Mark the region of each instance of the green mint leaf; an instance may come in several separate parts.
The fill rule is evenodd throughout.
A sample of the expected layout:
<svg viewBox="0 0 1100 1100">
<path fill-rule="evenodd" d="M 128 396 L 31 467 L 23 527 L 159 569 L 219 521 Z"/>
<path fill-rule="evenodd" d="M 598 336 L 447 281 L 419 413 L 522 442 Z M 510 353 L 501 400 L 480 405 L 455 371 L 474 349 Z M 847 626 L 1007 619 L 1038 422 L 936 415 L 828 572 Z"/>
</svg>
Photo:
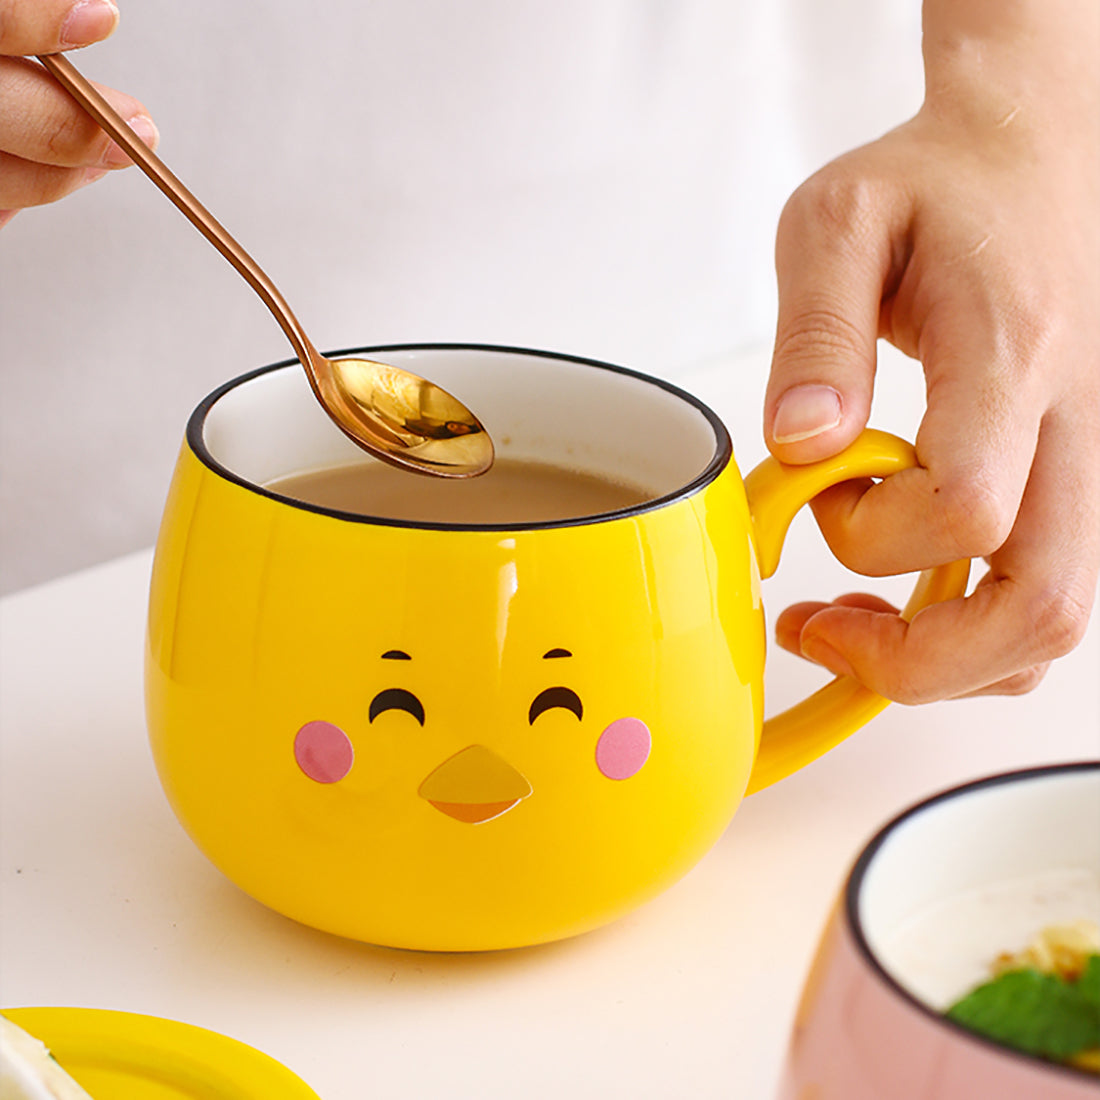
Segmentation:
<svg viewBox="0 0 1100 1100">
<path fill-rule="evenodd" d="M 1056 976 L 1031 969 L 1021 969 L 1006 972 L 973 990 L 948 1010 L 946 1015 L 957 1023 L 1011 1047 L 1042 1057 L 1062 1061 L 1087 1048 L 1100 1045 L 1100 1009 L 1086 995 L 1092 988 L 1091 983 L 1082 990 L 1079 983 L 1068 983 Z"/>
<path fill-rule="evenodd" d="M 1089 955 L 1084 971 L 1076 984 L 1079 993 L 1084 999 L 1096 1012 L 1100 1014 L 1100 954 Z"/>
</svg>

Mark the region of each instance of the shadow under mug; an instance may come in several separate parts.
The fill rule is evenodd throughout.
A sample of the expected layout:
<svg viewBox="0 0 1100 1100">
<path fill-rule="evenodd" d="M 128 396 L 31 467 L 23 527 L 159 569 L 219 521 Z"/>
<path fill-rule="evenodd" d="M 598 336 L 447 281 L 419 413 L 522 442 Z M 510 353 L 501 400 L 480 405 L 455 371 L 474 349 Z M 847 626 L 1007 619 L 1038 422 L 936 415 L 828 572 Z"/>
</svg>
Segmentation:
<svg viewBox="0 0 1100 1100">
<path fill-rule="evenodd" d="M 1071 1066 L 1044 1061 L 995 1042 L 944 1017 L 942 1010 L 989 976 L 988 964 L 1000 954 L 1020 952 L 1041 928 L 1096 916 L 1095 890 L 1100 873 L 1100 762 L 1092 761 L 1031 769 L 992 776 L 942 792 L 904 811 L 880 830 L 857 858 L 821 940 L 797 1013 L 779 1100 L 1096 1100 L 1097 1075 Z"/>
<path fill-rule="evenodd" d="M 264 486 L 283 475 L 367 459 L 323 416 L 296 362 L 277 364 L 234 379 L 203 400 L 189 421 L 159 535 L 151 589 L 146 682 L 148 726 L 157 769 L 175 812 L 198 846 L 239 887 L 279 912 L 317 928 L 377 944 L 433 950 L 476 950 L 528 945 L 574 935 L 612 920 L 659 892 L 689 870 L 722 834 L 743 796 L 815 759 L 881 710 L 887 701 L 842 677 L 785 713 L 763 721 L 764 620 L 759 581 L 775 570 L 792 516 L 815 494 L 844 479 L 887 476 L 916 462 L 909 444 L 872 430 L 836 459 L 797 468 L 767 460 L 742 482 L 725 427 L 705 404 L 668 383 L 599 362 L 543 352 L 469 345 L 402 345 L 361 350 L 433 379 L 478 412 L 502 456 L 545 462 L 648 488 L 648 500 L 620 511 L 551 522 L 476 526 L 455 522 L 417 523 L 336 512 L 290 499 Z M 961 561 L 923 575 L 906 612 L 964 593 L 969 563 Z"/>
</svg>

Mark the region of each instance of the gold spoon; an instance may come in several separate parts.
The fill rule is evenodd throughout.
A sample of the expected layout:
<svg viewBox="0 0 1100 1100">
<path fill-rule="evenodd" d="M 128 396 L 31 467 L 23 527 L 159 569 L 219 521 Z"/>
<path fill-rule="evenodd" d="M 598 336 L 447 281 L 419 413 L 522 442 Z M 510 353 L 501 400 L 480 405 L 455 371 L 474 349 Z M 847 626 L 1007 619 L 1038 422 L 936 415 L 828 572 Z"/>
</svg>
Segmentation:
<svg viewBox="0 0 1100 1100">
<path fill-rule="evenodd" d="M 434 384 L 400 368 L 360 358 L 328 359 L 316 350 L 278 289 L 250 256 L 133 131 L 63 54 L 37 56 L 42 64 L 251 285 L 283 329 L 302 364 L 318 401 L 340 429 L 361 447 L 387 463 L 416 472 L 447 478 L 468 478 L 485 472 L 492 465 L 494 454 L 491 438 L 476 417 L 454 397 Z"/>
</svg>

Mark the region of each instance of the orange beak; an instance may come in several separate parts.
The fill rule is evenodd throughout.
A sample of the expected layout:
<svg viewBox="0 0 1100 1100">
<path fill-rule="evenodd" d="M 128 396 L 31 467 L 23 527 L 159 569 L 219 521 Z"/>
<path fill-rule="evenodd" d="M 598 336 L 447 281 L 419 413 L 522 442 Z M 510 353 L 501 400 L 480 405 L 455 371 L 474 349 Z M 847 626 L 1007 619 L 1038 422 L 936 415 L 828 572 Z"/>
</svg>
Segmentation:
<svg viewBox="0 0 1100 1100">
<path fill-rule="evenodd" d="M 532 793 L 532 787 L 526 778 L 497 754 L 482 745 L 471 745 L 446 760 L 427 776 L 417 793 L 439 811 L 459 821 L 467 823 L 480 823 L 502 815 Z"/>
</svg>

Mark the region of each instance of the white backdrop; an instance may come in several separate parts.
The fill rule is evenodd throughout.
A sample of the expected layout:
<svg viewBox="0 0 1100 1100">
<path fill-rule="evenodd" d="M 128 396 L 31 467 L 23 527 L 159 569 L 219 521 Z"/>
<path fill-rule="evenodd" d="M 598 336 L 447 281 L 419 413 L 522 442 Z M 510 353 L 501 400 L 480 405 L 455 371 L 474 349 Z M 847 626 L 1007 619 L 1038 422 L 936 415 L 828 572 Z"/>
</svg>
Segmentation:
<svg viewBox="0 0 1100 1100">
<path fill-rule="evenodd" d="M 113 39 L 72 56 L 85 74 L 143 99 L 161 129 L 163 158 L 273 275 L 320 348 L 391 341 L 466 340 L 536 346 L 600 357 L 682 380 L 698 364 L 769 341 L 774 311 L 772 241 L 779 209 L 800 180 L 837 153 L 873 138 L 913 113 L 920 104 L 919 0 L 470 0 L 320 0 L 309 6 L 278 0 L 262 5 L 221 0 L 121 0 L 122 24 Z M 279 330 L 243 282 L 137 170 L 131 168 L 55 205 L 21 213 L 0 236 L 0 589 L 7 592 L 151 543 L 184 424 L 193 404 L 222 380 L 290 353 Z M 877 402 L 912 405 L 912 385 L 892 390 L 884 377 Z M 752 441 L 737 440 L 744 467 L 763 452 L 755 410 Z"/>
</svg>

